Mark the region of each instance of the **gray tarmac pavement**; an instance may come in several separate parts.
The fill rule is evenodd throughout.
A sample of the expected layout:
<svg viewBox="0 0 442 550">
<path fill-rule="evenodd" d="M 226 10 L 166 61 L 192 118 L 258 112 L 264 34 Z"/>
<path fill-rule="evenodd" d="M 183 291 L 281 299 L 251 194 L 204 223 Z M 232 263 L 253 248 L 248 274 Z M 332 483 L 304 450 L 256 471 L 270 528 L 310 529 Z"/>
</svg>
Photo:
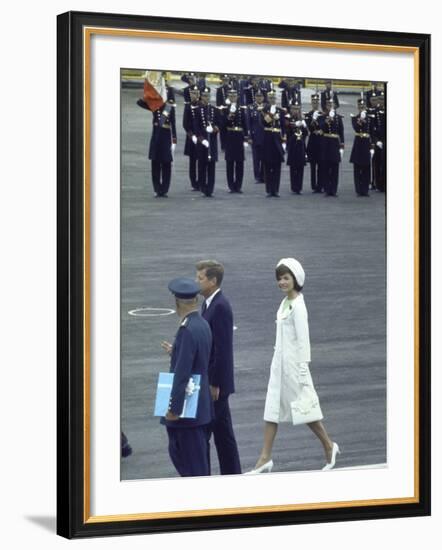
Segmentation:
<svg viewBox="0 0 442 550">
<path fill-rule="evenodd" d="M 348 162 L 353 138 L 349 114 L 356 111 L 356 96 L 344 96 L 339 112 L 344 115 L 346 150 L 340 171 L 339 198 L 311 194 L 308 165 L 304 177 L 304 195 L 298 196 L 290 194 L 288 167 L 283 168 L 280 199 L 266 199 L 264 185 L 254 184 L 251 150 L 247 151 L 243 195 L 228 194 L 223 153 L 219 154 L 214 199 L 207 199 L 190 190 L 188 175 L 188 158 L 183 156 L 182 98 L 177 96 L 177 122 L 178 138 L 169 197 L 165 199 L 154 198 L 147 155 L 151 129 L 151 113 L 136 106 L 142 90 L 122 89 L 121 174 L 121 426 L 135 452 L 121 461 L 122 480 L 173 477 L 177 475 L 168 455 L 166 430 L 152 414 L 158 373 L 169 369 L 168 357 L 159 346 L 162 339 L 172 341 L 179 324 L 177 315 L 144 317 L 130 315 L 129 311 L 141 307 L 174 308 L 173 298 L 167 289 L 168 281 L 177 276 L 194 276 L 194 262 L 206 258 L 216 258 L 226 266 L 223 290 L 232 304 L 236 328 L 234 341 L 236 392 L 230 399 L 232 414 L 243 470 L 253 467 L 261 449 L 263 425 L 262 416 L 275 335 L 275 313 L 283 296 L 276 286 L 274 268 L 280 257 L 295 256 L 303 264 L 306 274 L 304 296 L 308 310 L 312 351 L 311 373 L 321 402 L 325 425 L 332 439 L 340 444 L 341 452 L 337 467 L 352 467 L 386 463 L 386 322 L 385 195 L 373 191 L 369 198 L 357 198 L 353 185 L 353 166 Z M 281 424 L 274 447 L 274 471 L 300 471 L 320 469 L 325 464 L 321 445 L 307 427 Z M 212 447 L 212 474 L 219 474 L 216 454 Z"/>
</svg>

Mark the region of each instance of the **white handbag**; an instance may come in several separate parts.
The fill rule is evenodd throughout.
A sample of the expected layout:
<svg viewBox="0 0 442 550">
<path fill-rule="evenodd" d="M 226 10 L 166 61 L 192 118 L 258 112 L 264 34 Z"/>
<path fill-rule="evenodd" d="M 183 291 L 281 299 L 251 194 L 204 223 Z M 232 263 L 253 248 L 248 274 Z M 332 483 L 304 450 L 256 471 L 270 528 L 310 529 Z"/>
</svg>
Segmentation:
<svg viewBox="0 0 442 550">
<path fill-rule="evenodd" d="M 293 425 L 297 425 L 309 423 L 324 419 L 321 410 L 318 397 L 315 390 L 310 386 L 306 386 L 301 387 L 303 388 L 295 400 L 290 403 Z"/>
</svg>

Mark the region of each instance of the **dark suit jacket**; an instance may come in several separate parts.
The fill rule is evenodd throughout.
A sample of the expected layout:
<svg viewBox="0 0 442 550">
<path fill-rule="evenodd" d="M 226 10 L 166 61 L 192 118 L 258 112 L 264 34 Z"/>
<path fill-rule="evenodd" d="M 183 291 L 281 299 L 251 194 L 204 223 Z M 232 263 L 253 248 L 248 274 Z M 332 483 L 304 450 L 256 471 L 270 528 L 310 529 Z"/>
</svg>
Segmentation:
<svg viewBox="0 0 442 550">
<path fill-rule="evenodd" d="M 209 381 L 210 385 L 220 387 L 220 396 L 226 396 L 234 392 L 233 353 L 233 315 L 230 303 L 220 290 L 214 297 L 210 305 L 203 314 L 203 316 L 209 324 L 212 332 L 212 347 L 209 365 Z"/>
</svg>

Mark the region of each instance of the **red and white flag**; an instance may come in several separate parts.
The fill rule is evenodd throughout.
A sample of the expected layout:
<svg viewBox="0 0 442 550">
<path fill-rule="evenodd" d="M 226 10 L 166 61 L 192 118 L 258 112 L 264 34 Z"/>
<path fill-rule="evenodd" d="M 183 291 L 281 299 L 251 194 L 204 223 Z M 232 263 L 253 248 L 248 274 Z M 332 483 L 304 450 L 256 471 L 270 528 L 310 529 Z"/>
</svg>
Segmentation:
<svg viewBox="0 0 442 550">
<path fill-rule="evenodd" d="M 151 111 L 155 111 L 161 108 L 165 104 L 167 97 L 167 92 L 164 78 L 162 72 L 158 71 L 146 71 L 145 75 L 143 99 Z"/>
</svg>

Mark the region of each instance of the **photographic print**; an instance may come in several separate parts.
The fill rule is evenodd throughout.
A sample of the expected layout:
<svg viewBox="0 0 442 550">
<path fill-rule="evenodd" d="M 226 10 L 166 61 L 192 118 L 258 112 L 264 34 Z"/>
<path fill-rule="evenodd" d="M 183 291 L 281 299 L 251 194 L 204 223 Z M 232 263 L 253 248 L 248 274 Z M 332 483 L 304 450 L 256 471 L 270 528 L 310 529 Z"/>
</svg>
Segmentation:
<svg viewBox="0 0 442 550">
<path fill-rule="evenodd" d="M 385 153 L 387 144 L 385 82 L 346 81 L 315 77 L 197 73 L 191 71 L 121 70 L 121 196 L 122 430 L 133 452 L 125 457 L 127 446 L 122 449 L 121 480 L 193 475 L 224 475 L 257 472 L 303 471 L 330 468 L 386 467 L 386 206 Z M 203 419 L 210 450 L 210 468 L 199 455 L 192 456 L 193 465 L 173 467 L 180 457 L 169 456 L 169 440 L 183 424 L 183 437 L 190 433 L 188 419 L 162 425 L 154 414 L 158 374 L 170 369 L 171 358 L 160 342 L 173 342 L 185 315 L 177 315 L 174 297 L 168 288 L 169 281 L 179 276 L 206 282 L 208 269 L 214 286 L 201 289 L 198 312 L 215 291 L 224 297 L 232 315 L 220 307 L 209 318 L 212 334 L 212 352 L 207 369 L 210 388 L 219 388 L 220 396 L 213 398 L 213 420 Z M 294 427 L 290 406 L 308 390 L 320 401 L 322 412 L 316 420 Z M 302 291 L 285 291 L 274 276 L 277 263 L 288 257 L 299 263 Z M 296 297 L 299 302 L 304 299 L 305 327 L 294 325 Z M 283 319 L 294 331 L 278 335 L 278 350 L 274 350 L 277 325 Z M 219 262 L 224 269 L 222 280 L 217 280 L 217 264 L 198 265 L 207 260 Z M 276 316 L 282 298 L 288 298 Z M 174 359 L 172 369 L 181 368 Z"/>
<path fill-rule="evenodd" d="M 426 515 L 430 513 L 430 324 L 430 174 L 429 77 L 430 41 L 429 35 L 109 14 L 71 12 L 58 16 L 57 102 L 58 166 L 58 238 L 57 533 L 68 538 Z"/>
</svg>

